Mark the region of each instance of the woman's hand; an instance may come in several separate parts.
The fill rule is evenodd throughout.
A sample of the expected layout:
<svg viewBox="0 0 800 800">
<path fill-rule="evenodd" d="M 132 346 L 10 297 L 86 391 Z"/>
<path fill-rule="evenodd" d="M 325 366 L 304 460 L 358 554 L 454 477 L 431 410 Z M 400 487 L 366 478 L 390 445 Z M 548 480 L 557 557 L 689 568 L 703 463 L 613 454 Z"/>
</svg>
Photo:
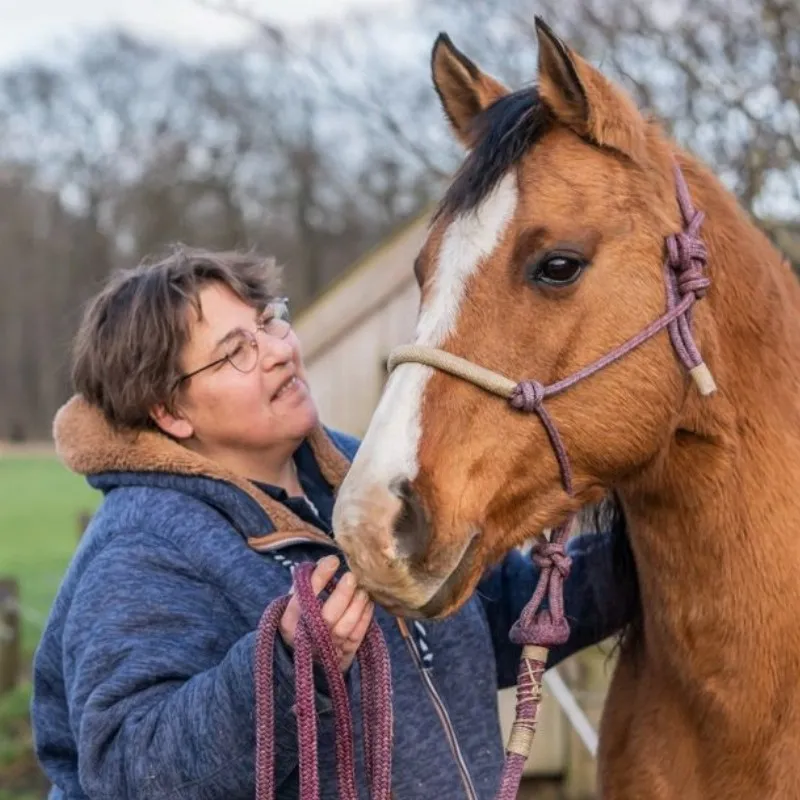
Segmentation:
<svg viewBox="0 0 800 800">
<path fill-rule="evenodd" d="M 331 594 L 323 604 L 321 614 L 331 633 L 334 645 L 339 655 L 339 665 L 342 672 L 346 672 L 352 664 L 357 650 L 364 638 L 374 613 L 374 605 L 364 590 L 357 588 L 354 576 L 348 572 L 340 580 Z M 293 596 L 282 617 L 280 625 L 280 633 L 287 646 L 293 647 L 296 627 L 300 617 L 300 608 L 297 598 Z M 335 574 L 339 566 L 339 559 L 335 556 L 328 556 L 318 563 L 311 577 L 311 583 L 314 593 L 318 594 Z"/>
</svg>

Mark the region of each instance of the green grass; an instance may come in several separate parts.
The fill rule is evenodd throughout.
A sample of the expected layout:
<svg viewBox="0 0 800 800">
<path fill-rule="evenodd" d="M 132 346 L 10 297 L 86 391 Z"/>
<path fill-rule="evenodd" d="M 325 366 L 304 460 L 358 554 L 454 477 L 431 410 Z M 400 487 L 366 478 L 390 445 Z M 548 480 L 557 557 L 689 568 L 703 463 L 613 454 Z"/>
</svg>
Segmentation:
<svg viewBox="0 0 800 800">
<path fill-rule="evenodd" d="M 82 477 L 69 472 L 53 455 L 11 455 L 0 457 L 0 577 L 13 577 L 19 581 L 22 612 L 23 663 L 27 663 L 40 637 L 41 630 L 65 569 L 78 542 L 78 518 L 81 512 L 93 512 L 100 501 L 100 494 L 89 487 Z M 39 770 L 33 752 L 29 721 L 30 681 L 23 681 L 15 690 L 0 697 L 0 791 L 0 800 L 41 800 L 48 784 Z"/>
<path fill-rule="evenodd" d="M 0 576 L 16 577 L 20 584 L 21 602 L 23 609 L 23 652 L 29 656 L 40 637 L 42 623 L 47 614 L 64 571 L 78 541 L 78 516 L 83 511 L 93 512 L 100 501 L 100 494 L 87 485 L 83 477 L 69 472 L 55 457 L 42 455 L 0 457 Z"/>
<path fill-rule="evenodd" d="M 8 766 L 22 757 L 31 749 L 30 732 L 28 722 L 29 708 L 31 696 L 31 685 L 28 681 L 10 692 L 0 696 L 0 769 Z"/>
<path fill-rule="evenodd" d="M 0 697 L 0 783 L 3 787 L 0 791 L 0 800 L 40 800 L 44 797 L 48 787 L 48 782 L 39 767 L 34 753 L 28 712 L 31 696 L 31 684 L 27 681 L 22 683 L 14 690 Z"/>
</svg>

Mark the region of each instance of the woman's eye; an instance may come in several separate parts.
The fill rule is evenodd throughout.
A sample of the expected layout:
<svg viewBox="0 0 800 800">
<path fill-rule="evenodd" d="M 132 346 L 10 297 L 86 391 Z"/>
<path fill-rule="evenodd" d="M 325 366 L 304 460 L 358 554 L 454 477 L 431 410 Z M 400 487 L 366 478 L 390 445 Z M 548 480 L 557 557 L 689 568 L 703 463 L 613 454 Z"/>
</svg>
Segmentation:
<svg viewBox="0 0 800 800">
<path fill-rule="evenodd" d="M 539 260 L 533 267 L 530 274 L 530 279 L 535 282 L 553 286 L 563 286 L 571 284 L 579 278 L 586 266 L 586 261 L 580 257 L 562 254 L 550 254 Z"/>
<path fill-rule="evenodd" d="M 232 348 L 228 353 L 227 357 L 230 359 L 235 359 L 239 355 L 241 355 L 244 347 L 244 342 L 240 342 Z"/>
</svg>

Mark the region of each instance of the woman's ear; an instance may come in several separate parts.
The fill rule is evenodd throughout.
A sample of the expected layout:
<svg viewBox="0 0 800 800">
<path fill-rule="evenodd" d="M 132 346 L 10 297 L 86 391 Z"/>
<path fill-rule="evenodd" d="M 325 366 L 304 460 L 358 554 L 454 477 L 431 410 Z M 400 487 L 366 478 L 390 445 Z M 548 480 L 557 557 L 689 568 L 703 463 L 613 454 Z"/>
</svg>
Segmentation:
<svg viewBox="0 0 800 800">
<path fill-rule="evenodd" d="M 193 426 L 189 420 L 177 411 L 171 411 L 163 404 L 158 404 L 151 409 L 150 416 L 159 428 L 161 430 L 168 435 L 178 440 L 191 438 L 194 432 Z"/>
</svg>

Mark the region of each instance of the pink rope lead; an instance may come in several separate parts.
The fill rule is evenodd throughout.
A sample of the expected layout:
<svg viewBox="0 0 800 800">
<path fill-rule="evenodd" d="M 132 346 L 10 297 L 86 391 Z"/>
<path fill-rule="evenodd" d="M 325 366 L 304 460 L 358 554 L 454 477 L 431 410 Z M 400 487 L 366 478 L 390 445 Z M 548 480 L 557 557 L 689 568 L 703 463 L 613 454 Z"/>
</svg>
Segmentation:
<svg viewBox="0 0 800 800">
<path fill-rule="evenodd" d="M 295 635 L 294 653 L 300 784 L 300 797 L 304 800 L 319 800 L 319 788 L 315 697 L 313 663 L 315 655 L 325 673 L 333 705 L 335 721 L 338 789 L 341 800 L 357 800 L 353 726 L 347 691 L 330 634 L 321 615 L 321 600 L 315 596 L 311 585 L 312 561 L 297 566 L 294 571 L 294 587 L 301 609 L 301 616 Z M 393 723 L 390 667 L 386 645 L 377 623 L 373 620 L 357 654 L 361 675 L 361 703 L 366 769 L 372 800 L 391 800 L 392 729 Z M 273 663 L 275 642 L 280 620 L 290 600 L 287 596 L 275 600 L 262 615 L 257 634 L 255 666 L 256 698 L 256 751 L 255 768 L 256 800 L 275 800 L 274 704 L 274 678 Z"/>
<path fill-rule="evenodd" d="M 533 543 L 532 558 L 541 570 L 534 594 L 510 632 L 511 641 L 524 645 L 518 674 L 516 716 L 507 748 L 507 755 L 496 800 L 515 800 L 538 722 L 542 682 L 549 648 L 567 642 L 570 631 L 563 604 L 563 583 L 570 573 L 571 560 L 565 552 L 568 524 L 555 529 L 549 542 L 541 533 Z M 314 704 L 313 653 L 317 655 L 328 679 L 335 715 L 338 786 L 341 800 L 356 800 L 353 727 L 347 693 L 329 633 L 320 612 L 321 601 L 314 595 L 310 579 L 314 566 L 311 562 L 299 565 L 294 571 L 294 584 L 302 612 L 295 637 L 294 653 L 301 799 L 319 800 L 316 716 Z M 386 646 L 379 628 L 374 619 L 357 654 L 361 670 L 361 701 L 366 769 L 372 800 L 391 800 L 392 716 L 390 668 Z M 288 595 L 273 602 L 262 616 L 257 635 L 255 675 L 256 687 L 256 800 L 275 800 L 275 790 L 273 654 L 279 623 L 289 601 Z M 540 609 L 546 596 L 549 608 Z"/>
<path fill-rule="evenodd" d="M 506 751 L 506 760 L 501 778 L 501 785 L 495 800 L 515 800 L 526 762 L 538 724 L 538 716 L 542 695 L 541 688 L 549 648 L 565 643 L 569 639 L 570 627 L 564 614 L 563 597 L 563 583 L 570 573 L 571 559 L 566 555 L 565 548 L 569 523 L 554 530 L 550 542 L 541 533 L 534 542 L 531 556 L 541 571 L 534 594 L 510 632 L 511 641 L 523 645 L 519 669 L 516 696 L 516 714 Z M 549 609 L 540 608 L 546 595 L 549 602 Z"/>
</svg>

